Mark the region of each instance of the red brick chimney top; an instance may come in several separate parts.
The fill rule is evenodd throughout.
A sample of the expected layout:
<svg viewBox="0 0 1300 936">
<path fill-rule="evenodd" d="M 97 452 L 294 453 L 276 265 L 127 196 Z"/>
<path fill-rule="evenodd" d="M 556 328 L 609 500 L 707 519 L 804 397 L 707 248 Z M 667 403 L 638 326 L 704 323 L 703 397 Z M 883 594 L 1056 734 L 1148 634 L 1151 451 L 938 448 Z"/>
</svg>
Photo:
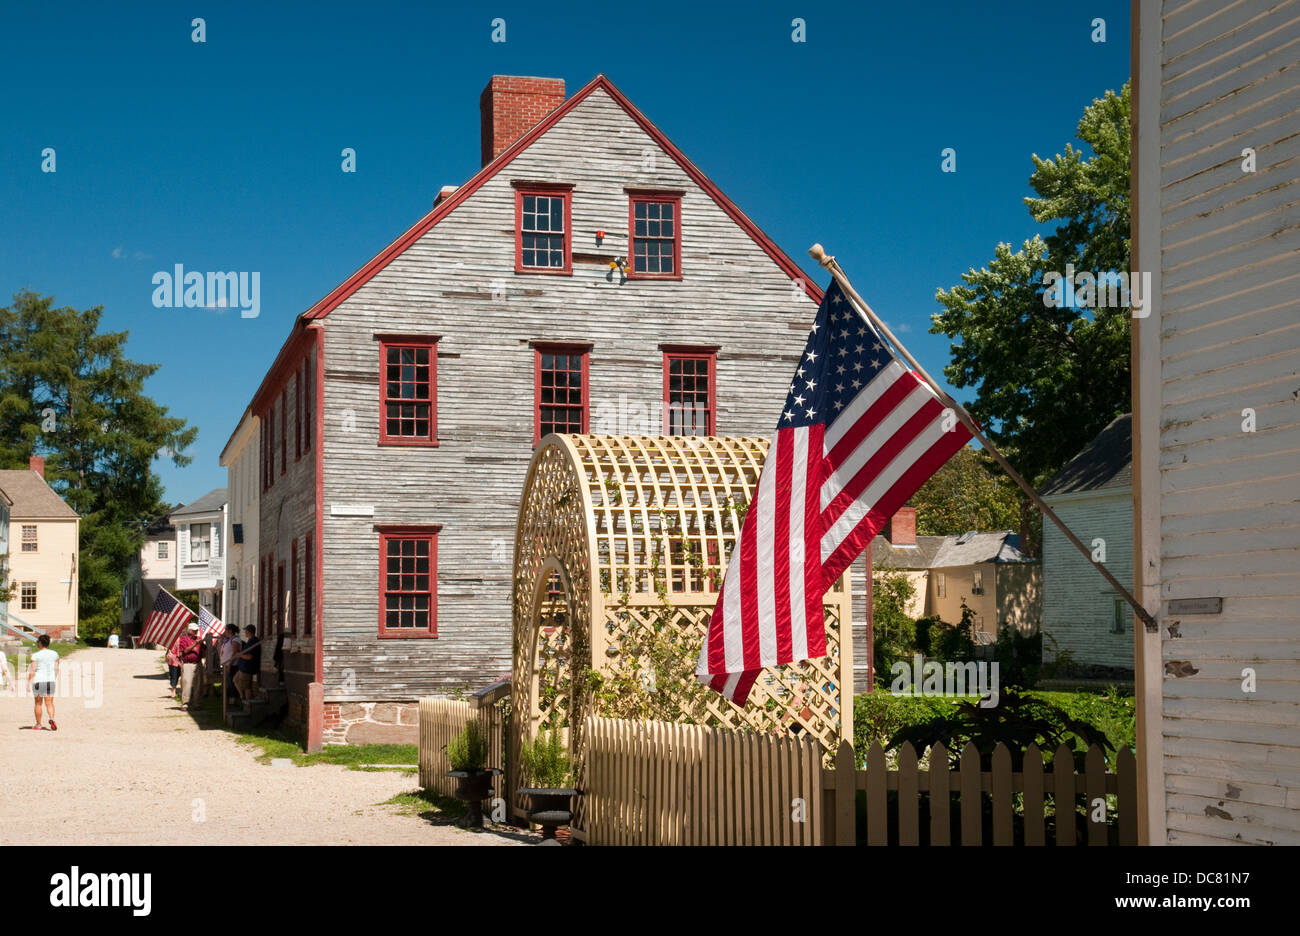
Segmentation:
<svg viewBox="0 0 1300 936">
<path fill-rule="evenodd" d="M 480 96 L 481 124 L 481 164 L 486 165 L 535 126 L 548 114 L 563 103 L 565 98 L 565 88 L 563 79 L 507 76 L 493 76 Z"/>
<path fill-rule="evenodd" d="M 905 506 L 899 508 L 890 520 L 886 530 L 886 536 L 894 546 L 916 545 L 916 511 L 914 507 Z"/>
<path fill-rule="evenodd" d="M 44 457 L 34 455 L 29 457 L 29 469 L 39 474 L 43 479 L 45 476 L 45 461 Z"/>
</svg>

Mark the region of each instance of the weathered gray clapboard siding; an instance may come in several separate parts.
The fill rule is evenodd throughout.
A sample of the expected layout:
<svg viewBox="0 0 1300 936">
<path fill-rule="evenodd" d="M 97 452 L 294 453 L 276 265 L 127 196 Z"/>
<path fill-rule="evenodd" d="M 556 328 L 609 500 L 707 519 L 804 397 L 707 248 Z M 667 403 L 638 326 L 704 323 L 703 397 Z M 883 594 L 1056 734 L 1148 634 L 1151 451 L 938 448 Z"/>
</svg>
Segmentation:
<svg viewBox="0 0 1300 936">
<path fill-rule="evenodd" d="M 1069 651 L 1076 663 L 1130 670 L 1134 664 L 1132 609 L 1124 608 L 1122 633 L 1112 633 L 1116 592 L 1052 523 L 1043 524 L 1042 626 L 1045 658 L 1052 658 L 1052 651 Z M 1132 577 L 1132 501 L 1129 487 L 1047 497 L 1049 504 L 1067 526 L 1090 548 L 1098 537 L 1105 542 L 1105 565 L 1125 584 Z"/>
<path fill-rule="evenodd" d="M 1223 596 L 1223 612 L 1216 615 L 1162 615 L 1162 656 L 1171 674 L 1163 683 L 1164 806 L 1169 842 L 1300 843 L 1300 622 L 1295 611 L 1300 597 L 1300 278 L 1300 2 L 1219 4 L 1168 0 L 1162 4 L 1159 139 L 1159 211 L 1138 219 L 1143 226 L 1159 226 L 1159 374 L 1141 373 L 1141 380 L 1159 379 L 1158 476 L 1150 485 L 1159 498 L 1159 586 L 1165 609 L 1171 599 Z M 1242 172 L 1243 148 L 1255 149 L 1256 172 Z M 1256 432 L 1242 431 L 1246 408 L 1255 411 Z M 1252 672 L 1257 690 L 1244 690 Z"/>
<path fill-rule="evenodd" d="M 271 554 L 273 562 L 260 589 L 274 596 L 278 585 L 277 567 L 284 562 L 286 575 L 286 592 L 297 596 L 297 618 L 292 623 L 287 619 L 294 607 L 287 595 L 283 598 L 284 658 L 285 682 L 291 694 L 305 699 L 307 683 L 314 678 L 315 635 L 304 635 L 306 565 L 305 536 L 315 530 L 315 445 L 310 446 L 295 460 L 295 423 L 297 383 L 291 372 L 284 397 L 277 393 L 273 396 L 275 437 L 275 483 L 260 495 L 257 562 Z M 263 637 L 262 669 L 266 673 L 274 669 L 272 654 L 281 622 L 271 617 Z M 312 388 L 309 381 L 303 381 L 304 422 L 311 411 Z M 282 400 L 287 407 L 287 438 L 282 439 L 280 411 Z M 293 574 L 292 551 L 295 540 L 298 545 L 298 567 L 296 581 Z M 282 445 L 287 446 L 286 471 L 280 474 L 280 453 Z M 273 600 L 271 607 L 272 616 L 280 602 Z M 259 462 L 256 481 L 261 478 Z"/>
<path fill-rule="evenodd" d="M 591 429 L 658 434 L 658 428 L 638 425 L 634 406 L 645 412 L 662 399 L 662 344 L 717 345 L 717 432 L 726 435 L 770 435 L 815 306 L 771 259 L 601 90 L 595 92 L 323 320 L 325 329 L 324 598 L 325 700 L 401 699 L 485 682 L 510 668 L 510 595 L 516 513 L 533 445 L 534 357 L 529 341 L 590 342 Z M 682 281 L 621 281 L 605 265 L 575 262 L 573 276 L 515 274 L 515 195 L 511 180 L 571 182 L 574 252 L 626 256 L 629 201 L 624 186 L 682 190 Z M 378 536 L 373 526 L 385 523 L 441 523 L 438 541 L 438 639 L 378 640 Z M 437 448 L 379 447 L 378 333 L 438 334 Z M 330 517 L 333 504 L 374 506 L 374 519 Z M 506 299 L 492 300 L 494 280 L 504 283 Z M 593 234 L 600 228 L 608 235 L 599 247 Z M 620 411 L 634 422 L 618 426 Z"/>
</svg>

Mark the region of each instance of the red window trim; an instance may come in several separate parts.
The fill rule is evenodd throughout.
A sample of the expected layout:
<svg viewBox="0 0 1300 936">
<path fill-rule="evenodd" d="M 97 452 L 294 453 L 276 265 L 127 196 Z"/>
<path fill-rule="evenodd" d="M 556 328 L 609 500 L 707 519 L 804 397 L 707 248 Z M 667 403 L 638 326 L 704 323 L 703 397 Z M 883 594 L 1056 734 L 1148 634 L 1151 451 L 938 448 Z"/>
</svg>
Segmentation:
<svg viewBox="0 0 1300 936">
<path fill-rule="evenodd" d="M 305 535 L 304 588 L 304 621 L 303 636 L 310 636 L 314 633 L 315 601 L 315 573 L 314 534 L 310 532 Z"/>
<path fill-rule="evenodd" d="M 296 636 L 297 632 L 298 588 L 297 589 L 299 567 L 298 540 L 294 539 L 291 544 L 291 558 L 289 591 L 290 593 L 288 625 L 286 629 L 290 636 Z"/>
<path fill-rule="evenodd" d="M 666 436 L 669 430 L 670 384 L 669 364 L 672 358 L 703 360 L 709 363 L 708 382 L 708 422 L 706 435 L 712 436 L 716 435 L 717 406 L 716 401 L 717 373 L 717 346 L 660 345 L 663 352 L 663 390 L 664 422 L 663 431 Z"/>
<path fill-rule="evenodd" d="M 628 279 L 678 281 L 682 280 L 682 230 L 681 205 L 683 193 L 678 190 L 629 189 L 625 189 L 629 196 L 628 215 L 628 235 L 626 265 L 626 274 Z M 674 204 L 674 249 L 673 254 L 674 270 L 673 274 L 635 272 L 634 232 L 635 228 L 635 204 L 643 202 L 670 202 Z"/>
<path fill-rule="evenodd" d="M 584 434 L 589 431 L 590 409 L 590 380 L 589 376 L 590 352 L 593 346 L 588 343 L 540 342 L 530 342 L 534 355 L 534 447 L 538 444 L 542 436 L 540 432 L 541 356 L 546 353 L 582 354 L 582 417 L 581 430 Z"/>
<path fill-rule="evenodd" d="M 515 181 L 511 183 L 515 190 L 515 270 L 516 274 L 572 275 L 573 243 L 572 216 L 572 184 L 562 183 L 548 183 Z M 522 228 L 523 200 L 525 195 L 537 195 L 549 197 L 562 197 L 564 205 L 564 266 L 560 268 L 525 267 L 522 263 Z"/>
<path fill-rule="evenodd" d="M 379 428 L 380 432 L 378 444 L 396 446 L 438 447 L 437 426 L 438 392 L 437 371 L 437 336 L 412 336 L 385 334 L 375 336 L 379 341 Z M 385 370 L 388 349 L 404 347 L 429 350 L 430 413 L 429 420 L 429 436 L 420 438 L 387 435 L 387 383 Z"/>
<path fill-rule="evenodd" d="M 311 355 L 309 351 L 304 358 L 301 369 L 303 375 L 302 385 L 305 389 L 303 400 L 303 442 L 302 447 L 304 455 L 310 451 L 312 445 L 313 415 L 310 404 L 313 396 L 311 388 L 312 379 Z"/>
<path fill-rule="evenodd" d="M 403 525 L 377 524 L 373 528 L 379 535 L 378 602 L 378 639 L 436 639 L 438 635 L 437 619 L 438 601 L 438 581 L 437 540 L 442 524 Z M 414 633 L 406 631 L 389 632 L 386 627 L 385 603 L 386 583 L 386 546 L 389 539 L 414 539 L 427 538 L 430 542 L 430 613 L 428 630 Z"/>
<path fill-rule="evenodd" d="M 303 424 L 302 371 L 300 367 L 295 373 L 295 463 L 301 459 L 303 448 L 302 430 Z"/>
</svg>

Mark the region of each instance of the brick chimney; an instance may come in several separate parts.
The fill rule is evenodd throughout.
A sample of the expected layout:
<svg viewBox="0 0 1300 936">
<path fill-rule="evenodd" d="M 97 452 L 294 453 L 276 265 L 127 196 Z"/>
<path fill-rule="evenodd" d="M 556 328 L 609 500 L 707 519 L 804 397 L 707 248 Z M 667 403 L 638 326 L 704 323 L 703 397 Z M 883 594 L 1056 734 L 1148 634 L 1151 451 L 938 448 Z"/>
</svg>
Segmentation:
<svg viewBox="0 0 1300 936">
<path fill-rule="evenodd" d="M 885 532 L 888 539 L 894 546 L 916 545 L 916 511 L 914 507 L 906 506 L 899 508 L 890 520 Z"/>
<path fill-rule="evenodd" d="M 45 461 L 44 457 L 34 455 L 29 457 L 29 469 L 37 473 L 43 478 L 45 477 Z"/>
<path fill-rule="evenodd" d="M 563 79 L 504 76 L 493 76 L 480 96 L 481 124 L 481 150 L 482 164 L 486 165 L 530 130 L 565 100 L 565 88 Z"/>
</svg>

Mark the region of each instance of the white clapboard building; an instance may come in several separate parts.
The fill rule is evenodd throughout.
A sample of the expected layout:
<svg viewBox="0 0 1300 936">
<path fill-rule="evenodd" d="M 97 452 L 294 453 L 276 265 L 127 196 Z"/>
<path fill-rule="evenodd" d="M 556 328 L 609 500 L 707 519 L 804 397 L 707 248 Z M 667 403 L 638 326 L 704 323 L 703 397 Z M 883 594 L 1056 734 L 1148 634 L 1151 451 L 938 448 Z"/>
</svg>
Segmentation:
<svg viewBox="0 0 1300 936">
<path fill-rule="evenodd" d="M 1300 117 L 1300 2 L 1207 3 L 1188 0 L 1141 0 L 1134 4 L 1135 64 L 1134 269 L 1153 276 L 1154 302 L 1147 316 L 1134 319 L 1134 408 L 1135 572 L 1143 605 L 1157 617 L 1154 631 L 1139 627 L 1137 646 L 1140 837 L 1147 842 L 1300 844 L 1300 432 Z"/>
</svg>

